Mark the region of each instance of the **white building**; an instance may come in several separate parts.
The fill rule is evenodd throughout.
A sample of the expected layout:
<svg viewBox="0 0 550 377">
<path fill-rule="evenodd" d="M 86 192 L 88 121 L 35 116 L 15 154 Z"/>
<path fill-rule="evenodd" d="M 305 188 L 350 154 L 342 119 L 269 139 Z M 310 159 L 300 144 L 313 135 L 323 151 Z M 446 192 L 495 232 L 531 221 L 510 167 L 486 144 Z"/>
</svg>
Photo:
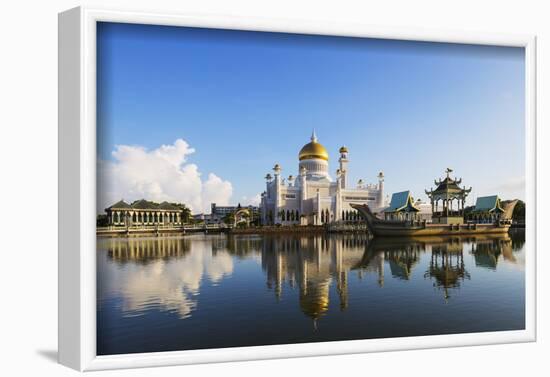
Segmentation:
<svg viewBox="0 0 550 377">
<path fill-rule="evenodd" d="M 348 149 L 344 146 L 340 148 L 339 167 L 336 171 L 336 181 L 329 174 L 329 156 L 325 147 L 318 142 L 314 131 L 310 143 L 306 144 L 299 152 L 299 175 L 295 177 L 291 175 L 285 180 L 281 175 L 282 168 L 277 164 L 273 167 L 274 175 L 266 174 L 266 191 L 262 193 L 261 200 L 262 223 L 289 225 L 295 224 L 306 225 L 318 225 L 338 221 L 350 221 L 358 219 L 357 213 L 349 204 L 368 204 L 375 213 L 387 206 L 384 196 L 384 177 L 382 172 L 378 173 L 378 184 L 364 184 L 361 179 L 353 188 L 348 179 Z"/>
</svg>

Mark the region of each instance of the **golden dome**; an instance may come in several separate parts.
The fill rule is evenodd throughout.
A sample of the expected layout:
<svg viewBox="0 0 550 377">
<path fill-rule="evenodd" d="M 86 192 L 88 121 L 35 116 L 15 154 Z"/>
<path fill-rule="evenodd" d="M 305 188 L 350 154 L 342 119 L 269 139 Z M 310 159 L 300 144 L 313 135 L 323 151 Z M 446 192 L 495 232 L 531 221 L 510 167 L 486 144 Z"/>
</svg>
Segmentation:
<svg viewBox="0 0 550 377">
<path fill-rule="evenodd" d="M 314 131 L 311 138 L 311 142 L 303 146 L 299 153 L 299 160 L 301 161 L 307 159 L 322 159 L 328 162 L 329 158 L 328 152 L 325 147 L 321 144 L 317 142 L 317 138 Z"/>
<path fill-rule="evenodd" d="M 329 310 L 329 291 L 330 279 L 314 279 L 306 282 L 306 287 L 302 287 L 299 297 L 299 301 L 302 312 L 313 319 L 318 319 Z"/>
<path fill-rule="evenodd" d="M 348 153 L 348 150 L 346 146 L 342 146 L 339 150 L 339 153 Z"/>
</svg>

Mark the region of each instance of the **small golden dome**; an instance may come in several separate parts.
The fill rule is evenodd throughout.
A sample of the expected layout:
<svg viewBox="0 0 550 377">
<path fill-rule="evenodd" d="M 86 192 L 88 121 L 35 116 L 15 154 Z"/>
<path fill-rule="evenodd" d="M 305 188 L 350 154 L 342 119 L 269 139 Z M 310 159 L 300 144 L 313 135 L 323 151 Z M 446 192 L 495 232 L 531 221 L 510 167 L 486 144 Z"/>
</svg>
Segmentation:
<svg viewBox="0 0 550 377">
<path fill-rule="evenodd" d="M 348 153 L 348 150 L 346 146 L 342 146 L 339 150 L 339 153 Z"/>
<path fill-rule="evenodd" d="M 311 142 L 303 146 L 299 153 L 299 160 L 301 161 L 307 159 L 322 159 L 328 162 L 329 158 L 328 152 L 325 147 L 321 144 L 317 142 L 317 138 L 314 131 L 311 138 Z"/>
</svg>

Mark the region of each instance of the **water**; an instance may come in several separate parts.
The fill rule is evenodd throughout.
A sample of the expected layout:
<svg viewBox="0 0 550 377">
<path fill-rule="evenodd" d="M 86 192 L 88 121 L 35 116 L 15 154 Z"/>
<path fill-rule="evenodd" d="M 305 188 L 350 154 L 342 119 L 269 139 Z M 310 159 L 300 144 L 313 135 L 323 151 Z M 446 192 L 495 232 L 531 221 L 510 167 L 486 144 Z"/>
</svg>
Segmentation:
<svg viewBox="0 0 550 377">
<path fill-rule="evenodd" d="M 97 254 L 98 301 L 97 306 L 97 351 L 99 355 L 310 342 L 525 329 L 524 232 L 516 231 L 509 235 L 443 238 L 405 239 L 377 239 L 369 241 L 361 235 L 248 235 L 244 236 L 204 235 L 152 238 L 99 238 Z"/>
</svg>

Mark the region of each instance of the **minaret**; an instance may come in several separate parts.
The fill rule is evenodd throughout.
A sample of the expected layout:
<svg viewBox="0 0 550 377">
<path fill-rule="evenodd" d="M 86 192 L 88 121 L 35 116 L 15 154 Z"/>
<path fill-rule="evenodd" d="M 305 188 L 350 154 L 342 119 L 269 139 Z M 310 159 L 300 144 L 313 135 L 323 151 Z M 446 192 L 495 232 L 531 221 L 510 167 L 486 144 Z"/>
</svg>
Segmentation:
<svg viewBox="0 0 550 377">
<path fill-rule="evenodd" d="M 271 174 L 267 173 L 265 177 L 266 183 L 266 190 L 262 195 L 262 212 L 263 224 L 267 224 L 269 223 L 268 214 L 268 207 L 267 200 L 271 197 L 272 193 L 272 188 L 271 186 L 272 178 Z"/>
<path fill-rule="evenodd" d="M 342 194 L 341 190 L 342 186 L 341 181 L 341 174 L 340 169 L 337 169 L 337 182 L 335 196 L 335 210 L 334 219 L 335 221 L 342 220 L 341 217 L 341 198 Z"/>
<path fill-rule="evenodd" d="M 339 161 L 339 169 L 341 177 L 341 188 L 344 189 L 347 187 L 347 179 L 348 161 L 349 163 L 348 156 L 348 150 L 346 146 L 342 146 L 339 150 L 340 156 Z"/>
<path fill-rule="evenodd" d="M 382 171 L 378 174 L 378 199 L 377 197 L 378 208 L 380 208 L 384 206 L 384 175 Z"/>
<path fill-rule="evenodd" d="M 316 216 L 315 225 L 320 225 L 321 223 L 321 213 L 320 213 L 322 209 L 321 204 L 321 198 L 319 189 L 317 189 L 316 196 Z"/>
<path fill-rule="evenodd" d="M 292 187 L 293 185 L 294 187 L 294 179 L 295 179 L 293 175 L 289 175 L 288 180 L 287 178 L 288 186 Z"/>
<path fill-rule="evenodd" d="M 307 195 L 307 182 L 306 178 L 307 172 L 306 168 L 302 166 L 300 169 L 299 175 L 300 189 L 300 195 L 299 193 L 300 201 L 300 214 L 305 216 L 308 215 L 304 213 L 304 205 Z"/>
<path fill-rule="evenodd" d="M 275 203 L 273 217 L 274 215 L 274 221 L 277 217 L 279 212 L 280 203 L 281 181 L 281 176 L 280 174 L 282 169 L 281 168 L 279 164 L 275 164 L 273 168 L 275 178 L 274 179 L 275 190 L 274 191 L 275 199 Z M 274 222 L 277 223 L 277 221 Z"/>
</svg>

